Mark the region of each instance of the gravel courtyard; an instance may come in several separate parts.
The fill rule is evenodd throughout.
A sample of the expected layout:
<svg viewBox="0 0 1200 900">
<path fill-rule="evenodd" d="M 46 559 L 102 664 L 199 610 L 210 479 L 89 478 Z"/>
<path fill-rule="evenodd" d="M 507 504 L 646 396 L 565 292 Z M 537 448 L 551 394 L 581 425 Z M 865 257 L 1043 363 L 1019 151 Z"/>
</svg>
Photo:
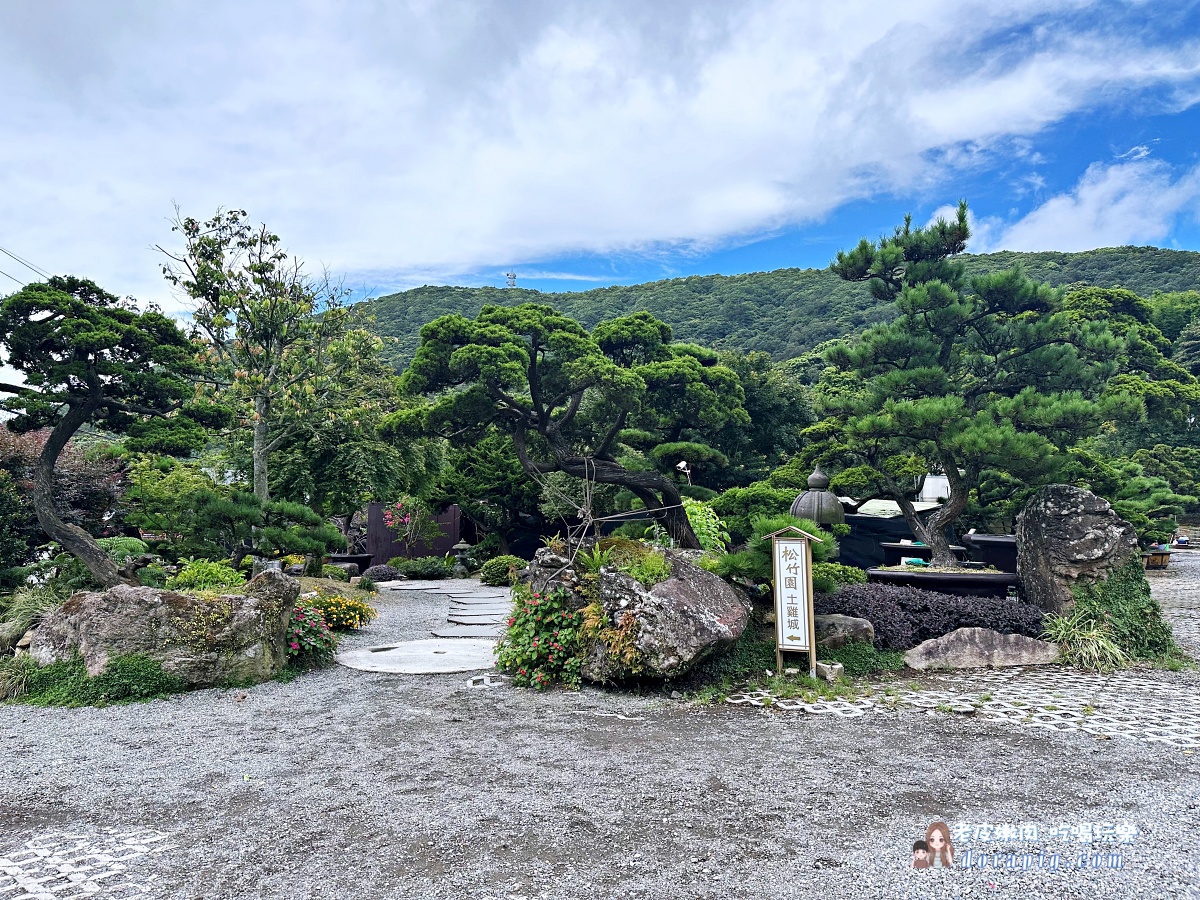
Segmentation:
<svg viewBox="0 0 1200 900">
<path fill-rule="evenodd" d="M 1200 763 L 1194 751 L 1162 743 L 1016 725 L 904 706 L 850 718 L 740 706 L 693 707 L 676 700 L 599 692 L 536 694 L 502 685 L 471 688 L 468 675 L 403 676 L 337 669 L 248 690 L 202 691 L 165 701 L 97 709 L 46 710 L 0 705 L 0 900 L 74 897 L 265 898 L 595 898 L 1200 897 Z M 359 646 L 423 637 L 445 620 L 445 597 L 408 594 L 382 598 L 380 620 L 350 641 Z M 1155 591 L 1190 643 L 1200 601 L 1200 551 L 1190 551 L 1154 579 Z M 911 845 L 935 819 L 956 828 L 955 850 L 990 864 L 974 870 L 912 870 Z M 1138 673 L 1184 696 L 1200 696 L 1200 674 L 1191 671 Z M 1032 854 L 1033 869 L 1010 868 L 991 854 Z M 1027 828 L 1024 842 L 1005 827 Z"/>
</svg>

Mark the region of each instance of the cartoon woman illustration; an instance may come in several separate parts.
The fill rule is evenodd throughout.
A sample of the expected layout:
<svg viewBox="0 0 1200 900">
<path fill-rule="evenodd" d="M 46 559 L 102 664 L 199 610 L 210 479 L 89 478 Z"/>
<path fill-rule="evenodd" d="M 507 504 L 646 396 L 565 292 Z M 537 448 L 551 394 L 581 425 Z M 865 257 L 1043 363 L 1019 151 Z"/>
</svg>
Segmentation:
<svg viewBox="0 0 1200 900">
<path fill-rule="evenodd" d="M 932 867 L 953 867 L 953 848 L 950 838 L 949 826 L 944 822 L 939 821 L 933 823 L 928 827 L 925 840 L 929 848 Z"/>
</svg>

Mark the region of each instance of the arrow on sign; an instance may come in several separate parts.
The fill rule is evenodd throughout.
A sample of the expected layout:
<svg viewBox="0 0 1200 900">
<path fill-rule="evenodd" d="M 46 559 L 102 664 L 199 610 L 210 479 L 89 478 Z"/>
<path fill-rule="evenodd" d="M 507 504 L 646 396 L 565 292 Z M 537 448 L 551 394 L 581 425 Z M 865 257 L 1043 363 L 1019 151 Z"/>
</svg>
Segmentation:
<svg viewBox="0 0 1200 900">
<path fill-rule="evenodd" d="M 786 639 L 793 642 L 800 642 L 805 640 L 805 638 L 798 636 L 793 635 L 789 635 Z"/>
</svg>

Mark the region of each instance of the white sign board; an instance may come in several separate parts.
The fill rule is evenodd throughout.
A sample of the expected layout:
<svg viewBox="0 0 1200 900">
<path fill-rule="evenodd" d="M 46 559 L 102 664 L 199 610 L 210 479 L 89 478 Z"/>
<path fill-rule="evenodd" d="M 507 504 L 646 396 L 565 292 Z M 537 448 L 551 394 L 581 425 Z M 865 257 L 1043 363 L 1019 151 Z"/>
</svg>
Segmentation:
<svg viewBox="0 0 1200 900">
<path fill-rule="evenodd" d="M 772 543 L 777 642 L 777 648 L 782 651 L 795 652 L 806 652 L 813 650 L 813 593 L 810 548 L 805 538 L 775 537 Z"/>
</svg>

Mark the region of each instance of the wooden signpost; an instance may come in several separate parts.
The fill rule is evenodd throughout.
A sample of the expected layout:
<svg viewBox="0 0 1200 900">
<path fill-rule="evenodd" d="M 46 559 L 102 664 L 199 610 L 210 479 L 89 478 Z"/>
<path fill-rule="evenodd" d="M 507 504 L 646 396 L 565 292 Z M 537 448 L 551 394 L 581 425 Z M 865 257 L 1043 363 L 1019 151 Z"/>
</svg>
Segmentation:
<svg viewBox="0 0 1200 900">
<path fill-rule="evenodd" d="M 822 543 L 820 539 L 797 528 L 790 526 L 768 536 L 772 542 L 773 579 L 776 622 L 776 651 L 777 673 L 783 674 L 783 652 L 808 652 L 810 678 L 816 676 L 815 626 L 813 607 L 812 559 L 810 540 Z"/>
</svg>

